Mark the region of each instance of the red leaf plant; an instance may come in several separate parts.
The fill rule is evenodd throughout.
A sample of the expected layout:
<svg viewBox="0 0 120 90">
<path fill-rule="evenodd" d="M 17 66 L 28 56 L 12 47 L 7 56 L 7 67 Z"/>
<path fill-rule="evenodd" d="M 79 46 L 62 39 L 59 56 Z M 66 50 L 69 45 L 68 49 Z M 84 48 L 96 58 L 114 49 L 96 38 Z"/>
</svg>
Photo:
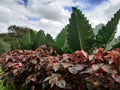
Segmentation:
<svg viewBox="0 0 120 90">
<path fill-rule="evenodd" d="M 84 50 L 74 52 L 73 54 L 68 54 L 58 55 L 55 50 L 45 45 L 43 45 L 33 51 L 31 50 L 17 50 L 11 51 L 6 54 L 1 55 L 0 58 L 0 64 L 3 71 L 1 75 L 1 79 L 4 79 L 7 83 L 12 85 L 12 87 L 16 90 L 20 90 L 24 88 L 26 90 L 120 90 L 120 48 L 117 48 L 111 51 L 106 51 L 102 48 L 99 48 L 95 50 L 95 51 L 92 55 L 88 55 Z"/>
</svg>

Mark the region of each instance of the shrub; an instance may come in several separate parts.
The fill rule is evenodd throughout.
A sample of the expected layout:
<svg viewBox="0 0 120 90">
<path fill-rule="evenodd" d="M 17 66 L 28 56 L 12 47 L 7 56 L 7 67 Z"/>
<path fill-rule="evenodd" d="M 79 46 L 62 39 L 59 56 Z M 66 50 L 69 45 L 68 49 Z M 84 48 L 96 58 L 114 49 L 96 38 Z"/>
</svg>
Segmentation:
<svg viewBox="0 0 120 90">
<path fill-rule="evenodd" d="M 82 51 L 77 51 L 72 54 L 67 54 L 59 55 L 51 48 L 44 45 L 33 51 L 31 50 L 17 50 L 11 51 L 6 54 L 2 55 L 0 58 L 0 63 L 2 68 L 4 72 L 1 76 L 7 83 L 11 83 L 12 84 L 14 89 L 17 90 L 60 90 L 64 89 L 66 90 L 70 89 L 75 90 L 119 90 L 120 86 L 120 67 L 119 69 L 120 63 L 120 48 L 117 48 L 111 51 L 106 51 L 102 48 L 96 49 L 92 55 L 88 55 L 85 51 L 81 50 Z"/>
<path fill-rule="evenodd" d="M 0 40 L 0 55 L 10 50 L 11 48 L 10 44 L 1 39 Z"/>
</svg>

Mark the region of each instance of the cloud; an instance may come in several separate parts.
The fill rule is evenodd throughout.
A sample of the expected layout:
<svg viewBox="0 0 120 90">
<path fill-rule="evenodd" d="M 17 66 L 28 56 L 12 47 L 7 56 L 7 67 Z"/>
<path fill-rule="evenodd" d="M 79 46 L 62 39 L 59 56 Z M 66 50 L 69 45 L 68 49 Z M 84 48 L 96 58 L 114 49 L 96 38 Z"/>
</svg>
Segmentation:
<svg viewBox="0 0 120 90">
<path fill-rule="evenodd" d="M 70 13 L 65 10 L 64 9 L 65 6 L 71 6 L 73 4 L 72 0 L 66 0 L 63 2 L 62 0 L 47 0 L 45 3 L 45 0 L 39 0 L 41 1 L 37 0 L 39 1 L 35 0 L 31 0 L 29 3 L 28 8 L 31 12 L 41 17 L 42 18 L 44 18 L 55 21 L 59 21 L 64 22 L 65 19 L 70 16 Z M 48 1 L 49 3 L 46 2 Z M 65 4 L 66 3 L 68 4 Z"/>
<path fill-rule="evenodd" d="M 65 6 L 70 6 L 75 3 L 72 2 L 72 0 L 68 0 L 63 2 L 62 0 L 28 0 L 26 6 L 25 5 L 24 1 L 20 0 L 1 0 L 0 7 L 0 22 L 2 26 L 1 25 L 1 30 L 0 32 L 7 32 L 7 29 L 9 25 L 13 25 L 13 24 L 21 26 L 25 26 L 29 27 L 38 31 L 38 30 L 42 29 L 46 31 L 46 32 L 53 33 L 51 34 L 55 37 L 57 33 L 61 31 L 64 26 L 68 23 L 68 19 L 70 18 L 70 14 L 69 11 L 65 10 L 64 9 Z M 5 27 L 5 28 L 2 27 L 6 26 Z"/>
<path fill-rule="evenodd" d="M 9 25 L 13 25 L 24 26 L 29 27 L 37 31 L 41 29 L 45 31 L 46 33 L 50 33 L 54 38 L 62 29 L 63 27 L 69 23 L 69 20 L 71 12 L 71 7 L 74 6 L 75 6 L 82 10 L 82 11 L 89 20 L 93 27 L 98 24 L 101 23 L 102 23 L 106 24 L 118 9 L 120 9 L 120 0 L 115 0 L 117 1 L 111 0 L 1 0 L 0 3 L 0 33 L 5 32 L 7 32 L 7 29 Z M 118 31 L 117 35 L 120 35 L 120 23 L 118 26 Z M 97 1 L 95 2 L 93 4 L 93 1 Z"/>
</svg>

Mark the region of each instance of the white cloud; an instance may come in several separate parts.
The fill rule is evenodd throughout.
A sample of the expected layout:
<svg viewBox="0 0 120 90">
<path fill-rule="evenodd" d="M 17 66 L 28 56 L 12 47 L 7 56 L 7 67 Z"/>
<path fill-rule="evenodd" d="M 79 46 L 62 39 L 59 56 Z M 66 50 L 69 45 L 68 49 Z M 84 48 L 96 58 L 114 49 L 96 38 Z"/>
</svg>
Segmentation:
<svg viewBox="0 0 120 90">
<path fill-rule="evenodd" d="M 70 15 L 71 13 L 67 10 L 66 10 L 63 8 L 67 6 L 69 7 L 74 6 L 76 5 L 81 7 L 79 8 L 85 9 L 89 4 L 81 2 L 72 3 L 74 2 L 71 0 L 27 0 L 29 1 L 27 7 L 24 6 L 17 3 L 18 1 L 23 1 L 21 0 L 1 0 L 0 3 L 0 33 L 5 32 L 7 32 L 7 29 L 9 25 L 13 25 L 26 26 L 31 28 L 37 30 L 37 31 L 41 29 L 46 30 L 44 31 L 53 34 L 51 35 L 55 37 L 69 21 Z M 98 24 L 101 23 L 106 23 L 113 15 L 119 8 L 120 10 L 120 0 L 109 0 L 109 2 L 105 2 L 98 5 L 89 11 L 83 11 L 83 12 L 88 18 L 93 27 Z M 28 19 L 28 15 L 30 17 L 35 17 L 40 18 L 40 20 L 34 21 Z M 118 31 L 117 35 L 120 35 L 120 23 L 118 26 Z M 22 3 L 24 2 L 20 2 Z"/>
<path fill-rule="evenodd" d="M 70 5 L 75 4 L 70 0 L 65 1 L 59 0 L 29 0 L 28 5 L 27 7 L 24 7 L 24 5 L 21 5 L 16 2 L 21 0 L 1 0 L 0 7 L 0 22 L 2 25 L 1 30 L 0 32 L 5 32 L 7 31 L 7 27 L 10 25 L 14 25 L 13 24 L 21 26 L 26 26 L 35 29 L 39 30 L 42 29 L 46 31 L 47 32 L 52 33 L 52 35 L 56 36 L 60 31 L 68 22 L 69 16 L 70 18 L 70 13 L 68 11 L 64 10 L 64 6 L 72 6 Z M 36 17 L 40 18 L 40 21 L 32 21 L 28 20 L 27 16 L 32 17 Z M 6 26 L 5 28 L 2 27 Z M 5 25 L 2 24 L 7 24 Z"/>
</svg>

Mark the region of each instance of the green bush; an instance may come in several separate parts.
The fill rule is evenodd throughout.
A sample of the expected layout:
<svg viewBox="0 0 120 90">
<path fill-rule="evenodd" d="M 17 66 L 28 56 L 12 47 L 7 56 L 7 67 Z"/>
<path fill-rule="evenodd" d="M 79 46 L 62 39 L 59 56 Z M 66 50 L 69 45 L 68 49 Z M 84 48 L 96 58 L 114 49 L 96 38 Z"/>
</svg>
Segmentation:
<svg viewBox="0 0 120 90">
<path fill-rule="evenodd" d="M 9 51 L 10 49 L 11 51 L 11 45 L 8 43 L 0 39 L 0 55 Z"/>
</svg>

